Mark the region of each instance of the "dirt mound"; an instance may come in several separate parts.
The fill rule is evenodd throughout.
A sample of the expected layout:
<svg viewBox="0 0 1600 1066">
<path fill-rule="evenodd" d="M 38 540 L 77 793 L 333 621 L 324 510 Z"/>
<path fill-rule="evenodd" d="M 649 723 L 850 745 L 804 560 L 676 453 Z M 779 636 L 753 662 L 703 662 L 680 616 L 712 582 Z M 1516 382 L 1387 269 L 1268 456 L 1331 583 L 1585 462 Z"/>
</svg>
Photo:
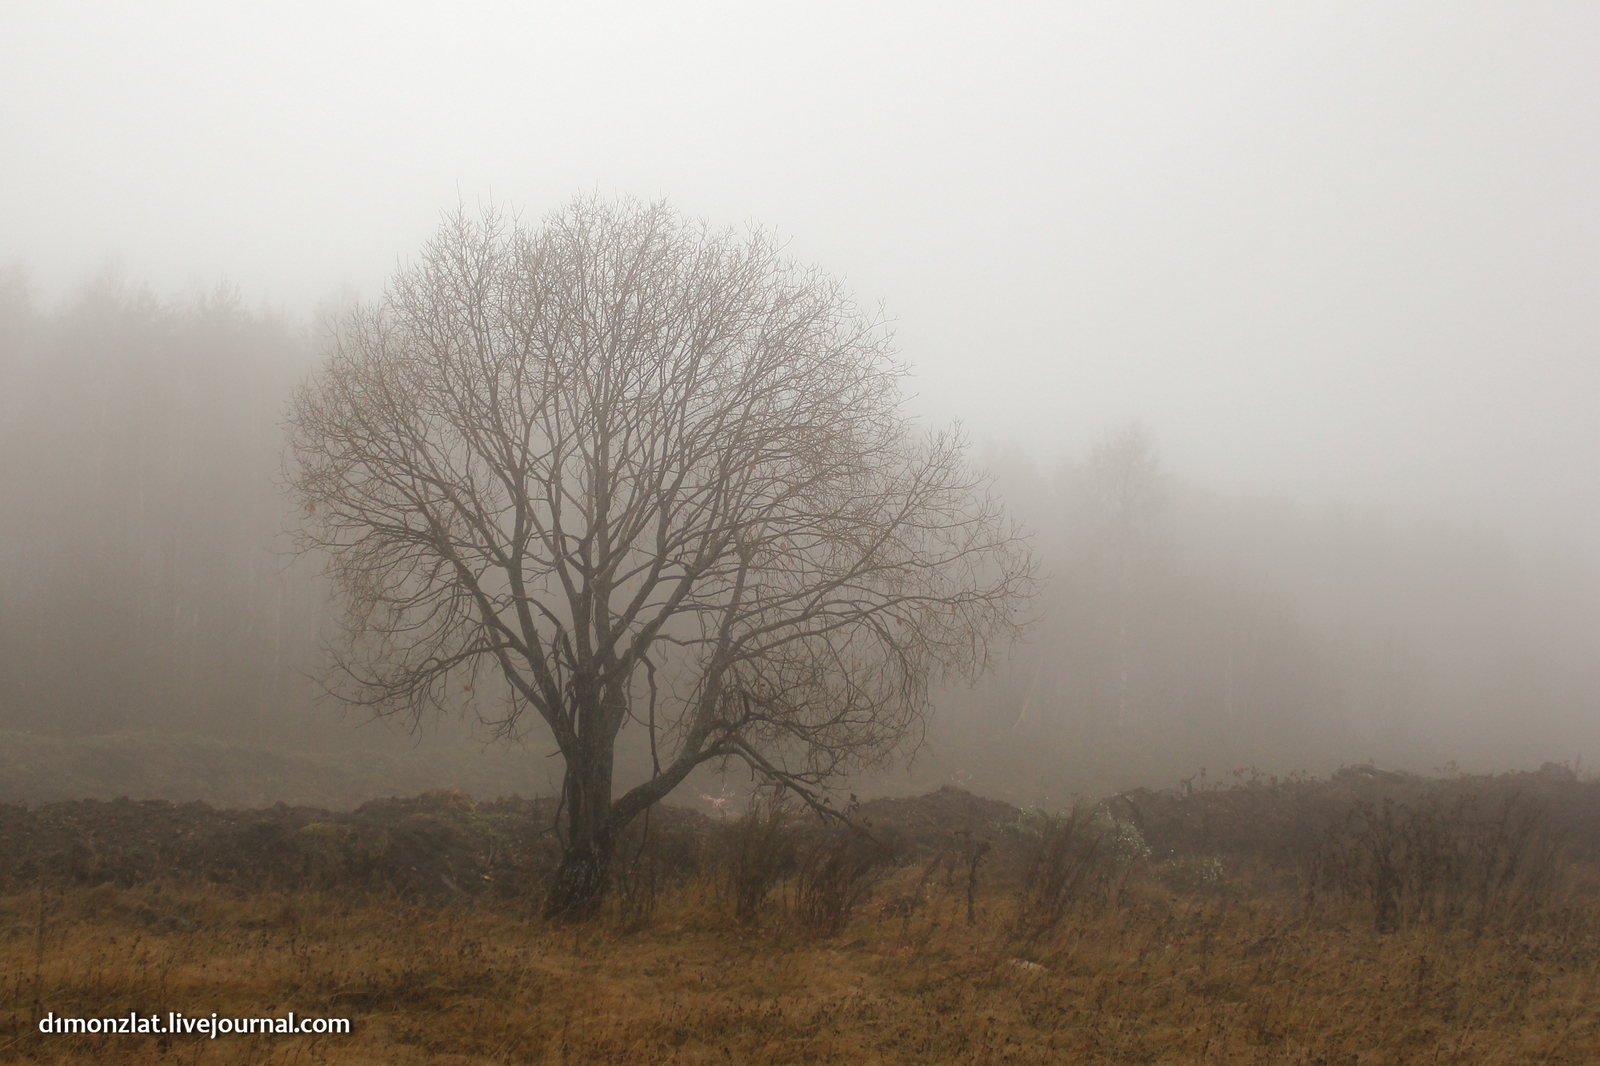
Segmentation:
<svg viewBox="0 0 1600 1066">
<path fill-rule="evenodd" d="M 374 801 L 348 814 L 281 804 L 262 810 L 218 810 L 199 802 L 176 805 L 164 801 L 86 800 L 52 804 L 31 812 L 16 806 L 0 807 L 0 887 L 40 881 L 84 885 L 113 883 L 125 886 L 161 878 L 196 880 L 245 887 L 364 887 L 424 896 L 445 896 L 486 891 L 517 893 L 554 864 L 559 849 L 549 828 L 555 809 L 550 801 L 505 800 L 479 806 L 459 792 L 439 792 L 408 799 Z"/>
<path fill-rule="evenodd" d="M 37 808 L 0 805 L 0 891 L 38 882 L 88 886 L 176 879 L 257 888 L 352 888 L 439 899 L 486 894 L 518 897 L 543 881 L 559 860 L 555 801 L 515 798 L 477 804 L 460 791 L 436 791 L 413 797 L 373 800 L 348 813 L 281 804 L 256 810 L 219 810 L 201 802 L 76 800 Z M 1577 857 L 1600 861 L 1600 781 L 1581 781 L 1559 766 L 1534 773 L 1435 780 L 1357 767 L 1332 779 L 1256 782 L 1177 794 L 1138 789 L 1110 798 L 1104 806 L 1113 819 L 1137 827 L 1152 856 L 1254 855 L 1276 863 L 1300 864 L 1333 828 L 1352 825 L 1352 812 L 1372 822 L 1386 807 L 1478 827 L 1533 815 Z M 854 818 L 900 862 L 982 840 L 1000 842 L 1002 826 L 1019 824 L 1024 812 L 1008 803 L 947 786 L 921 797 L 876 799 L 856 808 Z M 699 864 L 704 842 L 733 828 L 681 807 L 657 806 L 650 814 L 650 846 L 682 874 Z M 644 854 L 642 820 L 630 828 L 622 844 L 628 855 Z"/>
<path fill-rule="evenodd" d="M 89 886 L 108 883 L 126 887 L 160 878 L 235 885 L 242 889 L 317 887 L 395 891 L 408 896 L 443 898 L 490 893 L 510 897 L 526 892 L 552 871 L 560 855 L 554 801 L 513 798 L 480 803 L 457 791 L 436 791 L 413 797 L 375 799 L 349 812 L 283 804 L 252 810 L 220 810 L 202 802 L 74 800 L 29 809 L 0 804 L 0 890 L 40 882 Z M 862 806 L 855 817 L 902 859 L 945 847 L 956 834 L 984 835 L 1020 814 L 1013 806 L 948 786 L 923 797 L 875 800 Z M 692 862 L 699 844 L 718 832 L 719 825 L 697 811 L 662 805 L 650 811 L 650 836 L 685 863 Z M 627 839 L 634 841 L 643 826 L 636 823 Z"/>
<path fill-rule="evenodd" d="M 202 802 L 175 804 L 160 800 L 79 800 L 47 805 L 31 812 L 22 806 L 0 805 L 0 890 L 38 882 L 90 886 L 109 883 L 124 887 L 161 878 L 234 885 L 247 890 L 266 888 L 359 888 L 434 899 L 491 893 L 509 897 L 525 893 L 554 869 L 561 852 L 553 827 L 556 801 L 512 798 L 477 804 L 459 791 L 441 790 L 413 797 L 372 800 L 349 813 L 281 804 L 257 810 L 218 810 Z M 650 831 L 654 837 L 704 838 L 716 825 L 698 812 L 660 805 L 651 812 Z"/>
<path fill-rule="evenodd" d="M 1133 789 L 1105 802 L 1112 816 L 1136 825 L 1156 855 L 1248 854 L 1288 865 L 1305 862 L 1328 833 L 1364 811 L 1381 818 L 1385 809 L 1435 813 L 1436 817 L 1491 824 L 1517 817 L 1533 817 L 1578 858 L 1600 859 L 1600 781 L 1582 781 L 1569 769 L 1551 763 L 1538 771 L 1435 779 L 1371 766 L 1347 767 L 1328 779 L 1269 780 L 1180 792 Z"/>
<path fill-rule="evenodd" d="M 980 797 L 955 786 L 947 785 L 931 793 L 916 797 L 875 799 L 860 806 L 854 818 L 900 857 L 907 858 L 930 851 L 938 851 L 949 845 L 958 833 L 973 838 L 992 835 L 999 825 L 1014 821 L 1022 815 L 1020 809 L 1006 802 Z"/>
</svg>

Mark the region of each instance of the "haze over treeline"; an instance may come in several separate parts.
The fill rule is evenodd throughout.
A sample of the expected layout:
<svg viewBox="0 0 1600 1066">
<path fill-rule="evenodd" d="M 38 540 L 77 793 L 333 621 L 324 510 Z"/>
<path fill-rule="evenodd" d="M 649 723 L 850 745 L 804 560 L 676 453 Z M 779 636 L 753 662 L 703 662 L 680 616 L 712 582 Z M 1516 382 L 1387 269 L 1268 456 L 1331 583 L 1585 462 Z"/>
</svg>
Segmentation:
<svg viewBox="0 0 1600 1066">
<path fill-rule="evenodd" d="M 1223 494 L 1181 475 L 1181 457 L 1162 456 L 1143 427 L 1128 426 L 1104 435 L 1083 453 L 1043 462 L 1014 448 L 991 449 L 987 459 L 1010 506 L 1034 531 L 1047 577 L 1035 627 L 994 680 L 969 695 L 951 695 L 975 724 L 951 748 L 972 751 L 969 761 L 1017 776 L 1016 797 L 1048 790 L 1063 766 L 1111 788 L 1140 778 L 1169 779 L 1207 767 L 1215 775 L 1248 766 L 1272 773 L 1325 772 L 1342 763 L 1375 761 L 1427 772 L 1452 762 L 1480 769 L 1575 759 L 1592 750 L 1600 725 L 1600 586 L 1593 571 L 1577 559 L 1520 553 L 1501 532 L 1445 515 L 1407 521 L 1333 501 L 1309 508 L 1275 494 Z"/>
<path fill-rule="evenodd" d="M 0 727 L 67 734 L 128 729 L 198 730 L 259 739 L 283 738 L 306 727 L 304 671 L 324 596 L 281 551 L 285 504 L 273 488 L 283 444 L 278 418 L 289 389 L 311 366 L 306 325 L 248 312 L 227 287 L 174 305 L 138 286 L 106 271 L 59 309 L 47 312 L 33 304 L 23 275 L 14 272 L 0 284 L 0 489 L 8 503 L 0 513 L 0 540 L 7 548 L 0 586 Z"/>
<path fill-rule="evenodd" d="M 1038 455 L 1002 441 L 976 450 L 1014 514 L 1033 531 L 1045 584 L 1023 642 L 995 650 L 999 669 L 975 689 L 941 695 L 933 735 L 910 780 L 894 772 L 866 786 L 895 788 L 953 780 L 1022 802 L 1242 766 L 1317 772 L 1363 758 L 1425 770 L 1449 761 L 1489 769 L 1590 756 L 1600 732 L 1600 587 L 1582 560 L 1535 553 L 1473 519 L 1439 513 L 1424 521 L 1331 502 L 1309 506 L 1278 495 L 1221 491 L 1184 474 L 1184 455 L 1162 453 L 1159 426 L 1126 425 L 1100 434 L 1075 453 Z M 58 305 L 42 305 L 19 270 L 0 283 L 0 694 L 0 730 L 71 736 L 132 730 L 193 733 L 286 747 L 387 743 L 313 700 L 318 634 L 330 611 L 314 560 L 294 560 L 283 532 L 295 523 L 279 486 L 284 402 L 317 359 L 321 334 L 314 317 L 260 312 L 228 286 L 173 302 L 105 271 Z"/>
</svg>

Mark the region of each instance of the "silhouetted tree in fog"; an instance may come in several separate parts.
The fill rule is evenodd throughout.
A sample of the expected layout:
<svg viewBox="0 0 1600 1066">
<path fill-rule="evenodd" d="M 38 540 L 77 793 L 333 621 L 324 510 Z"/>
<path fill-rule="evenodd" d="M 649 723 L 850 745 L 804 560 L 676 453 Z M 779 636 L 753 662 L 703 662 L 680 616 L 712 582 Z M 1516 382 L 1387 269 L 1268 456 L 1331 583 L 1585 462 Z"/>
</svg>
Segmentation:
<svg viewBox="0 0 1600 1066">
<path fill-rule="evenodd" d="M 930 678 L 982 670 L 989 640 L 1012 631 L 1012 609 L 1030 585 L 1030 559 L 953 435 L 915 441 L 898 409 L 897 368 L 880 324 L 862 315 L 830 277 L 789 264 L 762 234 L 740 240 L 688 223 L 663 206 L 580 199 L 533 231 L 457 214 L 393 282 L 384 304 L 348 318 L 327 366 L 293 401 L 294 487 L 306 513 L 305 546 L 329 553 L 348 628 L 333 679 L 341 696 L 378 714 L 422 715 L 449 706 L 486 673 L 504 685 L 498 728 L 518 732 L 533 711 L 564 756 L 565 855 L 547 904 L 551 914 L 587 914 L 599 903 L 616 834 L 704 762 L 734 759 L 823 808 L 818 786 L 918 735 Z M 654 771 L 647 781 L 614 798 L 612 775 L 616 738 L 630 721 L 648 733 Z"/>
</svg>

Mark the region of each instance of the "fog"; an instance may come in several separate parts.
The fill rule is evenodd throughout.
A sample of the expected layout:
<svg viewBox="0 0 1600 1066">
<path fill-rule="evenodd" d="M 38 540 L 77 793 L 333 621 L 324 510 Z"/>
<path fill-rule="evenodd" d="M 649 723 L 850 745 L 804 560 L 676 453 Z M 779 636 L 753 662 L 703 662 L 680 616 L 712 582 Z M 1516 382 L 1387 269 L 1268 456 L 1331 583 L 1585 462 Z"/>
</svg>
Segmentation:
<svg viewBox="0 0 1600 1066">
<path fill-rule="evenodd" d="M 0 729 L 44 735 L 183 730 L 265 744 L 390 743 L 311 699 L 318 635 L 330 612 L 313 564 L 284 555 L 280 419 L 290 389 L 315 363 L 328 309 L 373 297 L 455 204 L 507 203 L 531 221 L 582 190 L 659 197 L 716 225 L 762 224 L 892 318 L 910 377 L 906 408 L 933 426 L 959 419 L 1036 545 L 1046 580 L 1032 627 L 977 690 L 942 696 L 940 723 L 910 776 L 891 774 L 874 788 L 957 780 L 1026 801 L 1251 763 L 1277 773 L 1368 758 L 1424 771 L 1452 760 L 1485 770 L 1593 756 L 1600 723 L 1600 114 L 1600 10 L 1579 4 L 1214 4 L 939 6 L 614 5 L 581 11 L 520 5 L 277 5 L 244 13 L 196 3 L 19 7 L 0 17 L 0 542 Z"/>
</svg>

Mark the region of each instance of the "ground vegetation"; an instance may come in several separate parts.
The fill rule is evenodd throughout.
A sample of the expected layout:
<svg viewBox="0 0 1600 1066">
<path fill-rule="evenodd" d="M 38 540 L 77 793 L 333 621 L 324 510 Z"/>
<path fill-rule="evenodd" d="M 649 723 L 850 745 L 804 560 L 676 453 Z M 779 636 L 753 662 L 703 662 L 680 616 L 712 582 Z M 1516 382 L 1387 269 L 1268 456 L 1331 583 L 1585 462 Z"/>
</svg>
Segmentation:
<svg viewBox="0 0 1600 1066">
<path fill-rule="evenodd" d="M 171 808 L 102 804 L 8 813 L 6 851 L 32 855 L 0 888 L 0 1047 L 11 1060 L 141 1062 L 168 1054 L 256 1062 L 748 1062 L 1587 1063 L 1600 1034 L 1599 785 L 1550 766 L 1540 773 L 1427 780 L 1358 767 L 1336 781 L 1240 779 L 1046 812 L 1016 809 L 955 790 L 860 805 L 857 837 L 771 796 L 746 818 L 722 822 L 660 810 L 621 848 L 607 905 L 587 922 L 544 919 L 535 877 L 508 892 L 492 878 L 460 893 L 406 875 L 452 851 L 401 850 L 399 829 L 423 817 L 489 844 L 491 824 L 530 826 L 551 807 L 482 804 L 449 793 L 380 803 L 347 817 L 302 824 L 346 852 L 295 851 L 301 862 L 272 869 L 167 864 L 142 871 L 45 862 L 42 840 L 96 824 L 124 835 L 175 821 Z M 287 1011 L 354 1020 L 350 1036 L 144 1037 L 40 1036 L 37 1018 L 179 1011 L 251 1016 Z M 363 873 L 315 859 L 368 854 L 386 832 L 392 862 Z M 529 847 L 509 865 L 554 872 L 560 852 Z M 248 835 L 265 819 L 259 812 L 210 812 Z M 765 889 L 753 903 L 746 888 L 751 860 L 767 865 Z"/>
</svg>

